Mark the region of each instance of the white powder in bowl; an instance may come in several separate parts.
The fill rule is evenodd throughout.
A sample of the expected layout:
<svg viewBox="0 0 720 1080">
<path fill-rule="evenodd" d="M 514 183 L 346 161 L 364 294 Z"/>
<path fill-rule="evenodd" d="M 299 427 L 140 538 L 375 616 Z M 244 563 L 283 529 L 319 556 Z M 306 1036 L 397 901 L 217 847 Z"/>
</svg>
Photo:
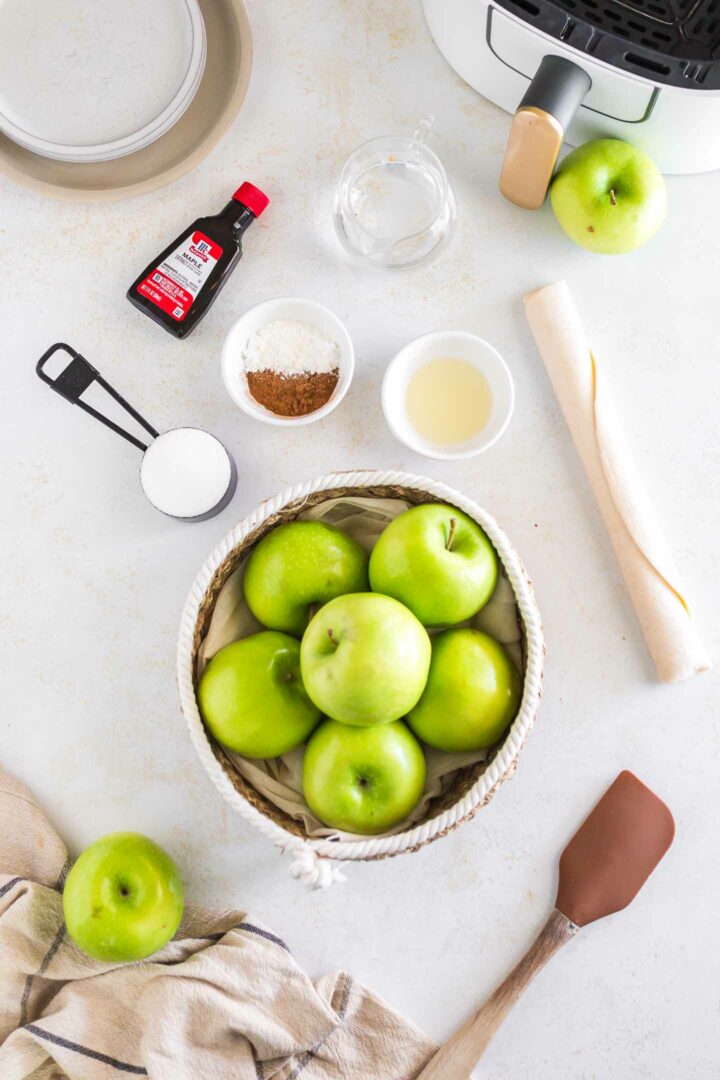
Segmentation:
<svg viewBox="0 0 720 1080">
<path fill-rule="evenodd" d="M 151 442 L 142 459 L 140 477 L 144 492 L 155 507 L 166 514 L 180 518 L 195 518 L 210 512 L 221 502 L 227 493 L 233 477 L 232 464 L 227 451 L 220 441 L 208 432 L 195 428 L 176 428 L 161 434 Z"/>
<path fill-rule="evenodd" d="M 317 327 L 299 320 L 279 319 L 267 323 L 252 335 L 243 352 L 244 367 L 247 372 L 272 371 L 286 374 L 319 373 L 331 372 L 339 367 L 340 351 L 338 344 L 320 331 Z"/>
</svg>

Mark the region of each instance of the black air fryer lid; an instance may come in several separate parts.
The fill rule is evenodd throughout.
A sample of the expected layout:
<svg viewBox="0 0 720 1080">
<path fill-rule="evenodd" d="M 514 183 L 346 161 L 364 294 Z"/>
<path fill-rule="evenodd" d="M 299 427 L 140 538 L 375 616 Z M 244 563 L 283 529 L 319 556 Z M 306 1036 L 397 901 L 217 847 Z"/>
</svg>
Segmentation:
<svg viewBox="0 0 720 1080">
<path fill-rule="evenodd" d="M 594 59 L 603 61 L 635 76 L 642 76 L 656 83 L 690 89 L 720 90 L 720 0 L 569 0 L 497 0 L 498 4 L 531 25 Z"/>
</svg>

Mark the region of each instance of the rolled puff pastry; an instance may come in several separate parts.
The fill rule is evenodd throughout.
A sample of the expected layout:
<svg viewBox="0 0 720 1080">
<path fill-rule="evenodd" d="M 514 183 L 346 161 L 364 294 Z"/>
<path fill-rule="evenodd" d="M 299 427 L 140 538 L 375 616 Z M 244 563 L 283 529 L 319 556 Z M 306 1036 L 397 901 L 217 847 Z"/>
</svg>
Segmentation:
<svg viewBox="0 0 720 1080">
<path fill-rule="evenodd" d="M 559 282 L 529 293 L 524 300 L 528 322 L 564 415 L 603 518 L 659 678 L 665 682 L 679 682 L 708 668 L 709 664 L 686 599 L 671 554 L 657 520 L 617 416 L 602 370 L 591 350 L 566 282 Z"/>
</svg>

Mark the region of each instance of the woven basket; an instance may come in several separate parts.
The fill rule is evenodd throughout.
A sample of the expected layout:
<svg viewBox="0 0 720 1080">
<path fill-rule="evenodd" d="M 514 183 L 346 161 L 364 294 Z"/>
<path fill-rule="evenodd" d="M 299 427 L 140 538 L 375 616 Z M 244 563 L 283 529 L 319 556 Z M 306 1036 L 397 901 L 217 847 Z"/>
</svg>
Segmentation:
<svg viewBox="0 0 720 1080">
<path fill-rule="evenodd" d="M 236 526 L 214 550 L 196 577 L 182 615 L 178 642 L 177 671 L 182 706 L 198 756 L 221 794 L 243 817 L 294 858 L 290 872 L 310 884 L 324 886 L 341 879 L 340 863 L 374 860 L 414 851 L 449 833 L 490 801 L 502 783 L 514 773 L 521 749 L 531 729 L 541 700 L 544 648 L 541 620 L 531 585 L 520 558 L 494 519 L 470 499 L 434 480 L 398 472 L 364 471 L 330 474 L 291 489 L 267 501 Z M 451 503 L 479 523 L 492 542 L 502 562 L 516 598 L 523 634 L 524 686 L 520 710 L 502 742 L 494 748 L 486 760 L 460 770 L 449 789 L 429 803 L 425 819 L 404 831 L 388 837 L 360 837 L 353 841 L 307 837 L 302 823 L 286 814 L 256 790 L 234 767 L 231 759 L 209 735 L 201 719 L 196 700 L 196 659 L 221 589 L 251 547 L 278 524 L 294 519 L 299 513 L 326 500 L 349 495 L 403 499 L 412 504 L 434 502 Z"/>
</svg>

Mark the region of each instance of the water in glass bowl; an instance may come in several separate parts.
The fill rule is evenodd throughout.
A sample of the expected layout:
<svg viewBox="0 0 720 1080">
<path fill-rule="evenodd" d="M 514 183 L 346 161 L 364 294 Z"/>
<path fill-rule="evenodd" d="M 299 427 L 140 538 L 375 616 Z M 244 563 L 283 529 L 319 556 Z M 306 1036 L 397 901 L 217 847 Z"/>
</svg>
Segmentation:
<svg viewBox="0 0 720 1080">
<path fill-rule="evenodd" d="M 427 261 L 441 250 L 450 238 L 456 215 L 454 196 L 441 162 L 425 142 L 432 121 L 424 120 L 412 138 L 388 136 L 374 139 L 360 147 L 347 161 L 340 178 L 336 197 L 335 220 L 338 237 L 348 253 L 358 261 L 375 266 L 391 268 L 407 268 Z"/>
</svg>

